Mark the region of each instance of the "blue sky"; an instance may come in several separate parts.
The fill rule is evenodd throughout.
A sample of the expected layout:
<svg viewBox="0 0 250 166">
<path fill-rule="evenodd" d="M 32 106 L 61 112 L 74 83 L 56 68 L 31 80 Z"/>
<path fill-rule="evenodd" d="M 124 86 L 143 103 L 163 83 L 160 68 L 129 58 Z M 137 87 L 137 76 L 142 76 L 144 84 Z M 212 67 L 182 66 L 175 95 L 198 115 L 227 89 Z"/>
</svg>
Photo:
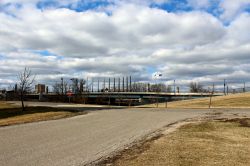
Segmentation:
<svg viewBox="0 0 250 166">
<path fill-rule="evenodd" d="M 224 12 L 220 9 L 220 5 L 221 1 L 219 0 L 206 0 L 204 1 L 208 1 L 208 5 L 194 5 L 187 0 L 170 0 L 165 2 L 163 1 L 162 3 L 151 1 L 147 3 L 146 4 L 150 7 L 155 8 L 159 8 L 165 10 L 169 12 L 179 12 L 184 11 L 184 12 L 196 10 L 206 11 L 207 12 L 214 15 L 214 16 L 218 16 Z M 42 1 L 39 1 L 36 6 L 40 9 L 50 8 L 52 7 L 59 8 L 63 7 L 64 8 L 68 8 L 75 11 L 80 12 L 88 10 L 94 10 L 100 8 L 106 7 L 112 5 L 116 5 L 116 1 L 98 0 L 91 1 L 83 0 L 78 1 L 75 3 L 61 4 L 56 0 L 46 0 Z M 242 7 L 242 11 L 249 11 L 250 8 L 249 5 L 245 5 Z"/>
<path fill-rule="evenodd" d="M 141 1 L 119 0 L 70 0 L 66 1 L 66 0 L 61 1 L 57 0 L 31 0 L 32 4 L 36 6 L 37 8 L 42 10 L 54 8 L 67 8 L 74 11 L 81 12 L 89 10 L 96 10 L 101 8 L 105 8 L 109 6 L 115 6 L 127 3 L 133 3 L 141 5 L 145 5 L 152 8 L 158 8 L 164 10 L 168 12 L 185 12 L 197 10 L 200 11 L 204 11 L 209 13 L 217 17 L 221 15 L 225 9 L 222 8 L 221 5 L 223 2 L 223 0 L 166 0 L 159 1 L 149 0 Z M 17 8 L 24 6 L 26 1 L 15 1 L 3 0 L 3 1 L 0 7 L 2 11 L 11 6 Z M 239 7 L 240 10 L 236 12 L 242 12 L 246 11 L 249 12 L 250 8 L 248 0 L 243 0 L 243 5 Z M 241 2 L 242 0 L 238 0 Z"/>
<path fill-rule="evenodd" d="M 156 72 L 163 73 L 165 84 L 177 78 L 181 84 L 188 84 L 192 81 L 196 81 L 209 83 L 223 81 L 224 79 L 250 82 L 250 76 L 249 72 L 250 62 L 249 54 L 250 50 L 250 38 L 249 33 L 250 25 L 250 0 L 147 0 L 59 0 L 1 0 L 0 6 L 0 87 L 15 83 L 17 74 L 26 66 L 32 69 L 37 75 L 37 81 L 51 84 L 62 77 L 69 78 L 73 76 L 81 78 L 92 77 L 120 77 L 124 75 L 131 75 L 139 81 L 152 81 L 152 75 Z"/>
</svg>

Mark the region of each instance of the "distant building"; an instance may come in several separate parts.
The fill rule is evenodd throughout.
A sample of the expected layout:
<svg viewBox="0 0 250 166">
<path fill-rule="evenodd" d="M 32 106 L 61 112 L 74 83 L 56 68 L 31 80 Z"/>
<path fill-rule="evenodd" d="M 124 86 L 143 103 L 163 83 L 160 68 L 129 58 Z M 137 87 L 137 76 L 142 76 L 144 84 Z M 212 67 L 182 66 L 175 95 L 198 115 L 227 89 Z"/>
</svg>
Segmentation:
<svg viewBox="0 0 250 166">
<path fill-rule="evenodd" d="M 45 93 L 45 84 L 39 84 L 35 85 L 35 92 L 38 93 Z"/>
</svg>

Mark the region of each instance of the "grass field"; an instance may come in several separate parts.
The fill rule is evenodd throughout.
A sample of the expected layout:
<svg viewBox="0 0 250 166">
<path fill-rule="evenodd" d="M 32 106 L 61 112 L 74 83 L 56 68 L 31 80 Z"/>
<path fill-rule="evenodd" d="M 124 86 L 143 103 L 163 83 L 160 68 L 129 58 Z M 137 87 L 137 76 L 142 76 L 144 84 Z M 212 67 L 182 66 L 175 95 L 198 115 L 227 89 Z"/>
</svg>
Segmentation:
<svg viewBox="0 0 250 166">
<path fill-rule="evenodd" d="M 69 109 L 56 108 L 48 107 L 27 107 L 25 111 L 21 111 L 23 110 L 21 108 L 14 105 L 12 105 L 8 103 L 0 101 L 0 126 L 4 126 L 18 124 L 33 122 L 48 120 L 58 119 L 68 117 L 84 114 L 86 114 L 86 112 Z"/>
<path fill-rule="evenodd" d="M 226 96 L 220 96 L 212 97 L 211 108 L 250 108 L 250 93 L 243 93 L 239 94 L 233 94 Z M 167 108 L 207 108 L 209 107 L 210 99 L 209 97 L 205 98 L 195 99 L 189 100 L 185 100 L 179 101 L 169 102 L 168 101 Z M 156 104 L 149 104 L 147 105 L 143 105 L 138 107 L 157 107 Z M 166 108 L 166 104 L 164 103 L 160 103 L 159 102 L 158 107 L 162 108 Z"/>
<path fill-rule="evenodd" d="M 16 108 L 18 107 L 12 104 L 10 104 L 4 101 L 0 101 L 0 109 L 12 108 Z"/>
<path fill-rule="evenodd" d="M 233 166 L 237 165 L 242 166 L 246 166 L 250 165 L 250 119 L 236 119 L 231 121 L 217 122 L 213 121 L 196 123 L 184 125 L 174 132 L 164 136 L 152 142 L 144 144 L 140 149 L 133 149 L 122 154 L 117 160 L 113 161 L 110 165 L 125 166 L 130 165 L 134 166 L 151 165 L 183 166 L 219 166 L 223 165 L 228 166 Z"/>
</svg>

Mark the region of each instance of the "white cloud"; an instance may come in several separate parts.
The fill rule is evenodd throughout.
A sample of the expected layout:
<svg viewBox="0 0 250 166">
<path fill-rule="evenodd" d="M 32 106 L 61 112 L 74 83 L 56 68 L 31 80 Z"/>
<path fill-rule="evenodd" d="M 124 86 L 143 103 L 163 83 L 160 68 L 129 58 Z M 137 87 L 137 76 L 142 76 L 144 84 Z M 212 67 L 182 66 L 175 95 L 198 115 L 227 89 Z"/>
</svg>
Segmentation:
<svg viewBox="0 0 250 166">
<path fill-rule="evenodd" d="M 187 0 L 188 4 L 189 5 L 196 9 L 209 8 L 212 2 L 211 0 Z"/>
<path fill-rule="evenodd" d="M 231 21 L 233 19 L 245 9 L 250 6 L 250 0 L 223 0 L 222 2 L 221 0 L 220 6 L 223 11 L 222 15 L 219 17 L 223 20 L 227 21 Z"/>
<path fill-rule="evenodd" d="M 39 81 L 46 80 L 50 82 L 61 77 L 72 77 L 72 75 L 81 77 L 92 76 L 118 76 L 131 74 L 139 80 L 151 80 L 151 74 L 148 70 L 149 67 L 161 72 L 166 76 L 166 79 L 172 79 L 178 76 L 183 82 L 187 82 L 191 80 L 223 80 L 223 77 L 228 78 L 246 79 L 245 77 L 249 75 L 249 67 L 250 38 L 248 30 L 250 29 L 250 23 L 249 13 L 245 13 L 239 14 L 229 26 L 225 26 L 215 17 L 207 13 L 199 11 L 174 13 L 169 13 L 160 9 L 153 9 L 146 6 L 128 4 L 128 5 L 123 4 L 112 9 L 112 15 L 108 15 L 104 12 L 91 11 L 81 12 L 77 12 L 67 9 L 47 9 L 43 11 L 36 9 L 33 5 L 28 5 L 15 11 L 17 18 L 0 12 L 0 53 L 3 57 L 0 56 L 0 84 L 6 84 L 7 80 L 11 80 L 26 66 L 30 67 L 38 76 Z M 46 50 L 53 54 L 44 56 L 33 52 Z"/>
<path fill-rule="evenodd" d="M 224 34 L 224 30 L 222 24 L 215 18 L 208 14 L 199 12 L 194 12 L 178 14 L 168 13 L 158 9 L 152 9 L 145 7 L 140 7 L 132 5 L 127 5 L 113 11 L 113 15 L 109 16 L 104 13 L 97 13 L 92 11 L 80 13 L 67 9 L 47 10 L 42 12 L 33 8 L 23 8 L 19 13 L 19 18 L 14 18 L 3 14 L 0 16 L 3 21 L 0 25 L 4 28 L 1 29 L 3 41 L 0 50 L 5 51 L 8 47 L 10 50 L 17 49 L 28 49 L 41 50 L 46 49 L 52 52 L 63 56 L 78 57 L 105 56 L 115 53 L 120 55 L 127 54 L 131 54 L 131 50 L 138 54 L 138 49 L 147 46 L 151 49 L 168 46 L 187 46 L 192 47 L 196 45 L 203 45 L 220 39 Z M 142 51 L 151 51 L 146 49 L 142 49 Z M 10 47 L 9 42 L 13 42 Z M 18 40 L 13 39 L 18 38 Z"/>
</svg>

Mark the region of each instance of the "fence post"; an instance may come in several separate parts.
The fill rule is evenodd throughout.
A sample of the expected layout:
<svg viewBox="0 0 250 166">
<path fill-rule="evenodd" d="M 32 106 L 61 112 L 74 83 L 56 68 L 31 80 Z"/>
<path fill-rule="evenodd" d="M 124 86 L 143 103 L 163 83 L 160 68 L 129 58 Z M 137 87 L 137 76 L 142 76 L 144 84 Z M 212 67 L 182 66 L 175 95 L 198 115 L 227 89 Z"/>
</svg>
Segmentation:
<svg viewBox="0 0 250 166">
<path fill-rule="evenodd" d="M 210 97 L 209 106 L 209 110 L 211 107 L 211 105 L 213 92 L 211 94 L 210 92 Z"/>
</svg>

